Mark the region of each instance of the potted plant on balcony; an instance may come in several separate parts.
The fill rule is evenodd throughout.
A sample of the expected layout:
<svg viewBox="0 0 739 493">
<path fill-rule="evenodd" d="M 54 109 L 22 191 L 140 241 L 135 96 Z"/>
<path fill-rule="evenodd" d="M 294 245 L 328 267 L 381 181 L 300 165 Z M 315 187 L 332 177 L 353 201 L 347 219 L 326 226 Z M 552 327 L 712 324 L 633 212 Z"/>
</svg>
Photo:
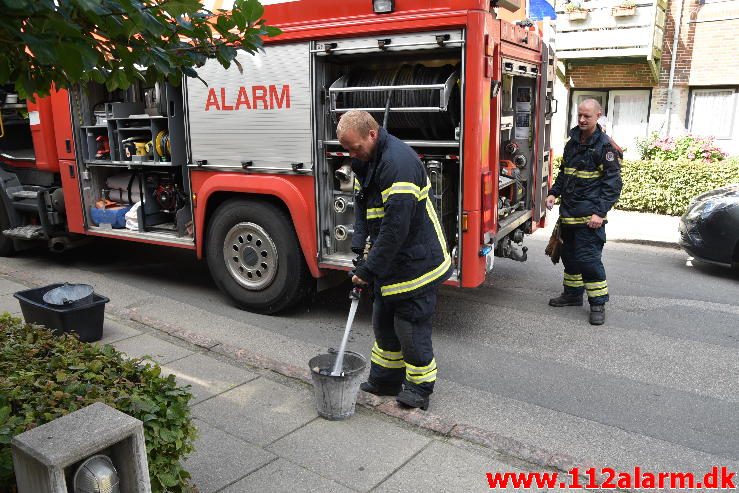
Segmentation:
<svg viewBox="0 0 739 493">
<path fill-rule="evenodd" d="M 622 17 L 631 16 L 635 15 L 636 11 L 636 4 L 634 0 L 623 0 L 616 7 L 612 8 L 612 15 L 615 17 Z"/>
<path fill-rule="evenodd" d="M 589 10 L 583 7 L 579 1 L 569 1 L 565 6 L 565 11 L 568 15 L 570 21 L 585 20 L 588 16 Z"/>
</svg>

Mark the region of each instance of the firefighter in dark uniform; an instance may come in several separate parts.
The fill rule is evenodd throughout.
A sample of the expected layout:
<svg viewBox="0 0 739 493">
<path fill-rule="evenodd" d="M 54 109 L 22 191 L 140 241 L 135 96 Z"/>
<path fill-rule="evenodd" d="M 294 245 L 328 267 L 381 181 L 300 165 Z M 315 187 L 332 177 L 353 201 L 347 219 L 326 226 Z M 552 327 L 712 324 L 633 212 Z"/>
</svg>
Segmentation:
<svg viewBox="0 0 739 493">
<path fill-rule="evenodd" d="M 396 395 L 398 402 L 410 407 L 427 409 L 436 378 L 437 368 L 433 353 L 431 320 L 436 304 L 438 286 L 451 275 L 452 262 L 432 200 L 431 186 L 424 167 L 417 155 L 410 147 L 380 127 L 373 117 L 365 111 L 352 110 L 343 115 L 337 127 L 339 141 L 353 159 L 352 168 L 355 174 L 355 209 L 356 219 L 351 249 L 360 256 L 352 280 L 355 285 L 373 285 L 374 298 L 372 322 L 376 340 L 371 355 L 371 371 L 367 382 L 363 382 L 360 389 L 378 395 Z M 371 245 L 365 260 L 362 256 L 367 242 Z"/>
<path fill-rule="evenodd" d="M 563 293 L 559 297 L 550 299 L 549 304 L 556 307 L 569 306 L 581 306 L 583 302 L 583 292 L 587 292 L 590 309 L 589 322 L 594 325 L 602 325 L 605 320 L 605 304 L 609 299 L 605 270 L 601 259 L 603 246 L 606 240 L 605 227 L 607 213 L 619 198 L 622 186 L 620 171 L 621 150 L 602 130 L 597 122 L 602 113 L 600 104 L 595 99 L 586 99 L 578 107 L 578 126 L 570 130 L 570 138 L 565 147 L 560 171 L 546 201 L 547 208 L 551 209 L 556 198 L 560 197 L 560 229 L 563 241 L 561 255 L 564 267 Z"/>
</svg>

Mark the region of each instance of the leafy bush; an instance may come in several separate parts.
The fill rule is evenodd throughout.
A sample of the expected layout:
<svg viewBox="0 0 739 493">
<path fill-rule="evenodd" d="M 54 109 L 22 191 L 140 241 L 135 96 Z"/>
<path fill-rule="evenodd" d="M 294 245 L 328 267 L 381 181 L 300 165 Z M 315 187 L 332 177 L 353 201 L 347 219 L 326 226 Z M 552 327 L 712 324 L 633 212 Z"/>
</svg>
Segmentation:
<svg viewBox="0 0 739 493">
<path fill-rule="evenodd" d="M 621 195 L 615 209 L 662 214 L 682 215 L 693 197 L 701 193 L 734 183 L 739 183 L 739 158 L 734 157 L 718 162 L 693 161 L 684 159 L 672 161 L 644 160 L 624 160 L 621 167 L 623 184 Z M 554 159 L 553 180 L 559 171 L 562 158 L 558 157 Z"/>
<path fill-rule="evenodd" d="M 16 435 L 96 402 L 102 402 L 143 421 L 152 490 L 156 492 L 186 492 L 189 475 L 181 466 L 180 459 L 193 450 L 196 431 L 192 424 L 188 405 L 191 395 L 186 389 L 176 386 L 173 374 L 162 378 L 158 365 L 143 364 L 140 360 L 126 359 L 112 347 L 81 343 L 74 335 L 54 336 L 48 329 L 25 324 L 6 313 L 0 315 L 0 333 L 4 334 L 0 342 L 0 490 L 7 490 L 14 486 L 14 478 L 10 442 L 12 437 Z"/>
<path fill-rule="evenodd" d="M 671 137 L 662 138 L 655 132 L 648 137 L 637 140 L 637 145 L 641 158 L 650 160 L 667 161 L 679 159 L 683 159 L 707 162 L 711 162 L 723 160 L 727 155 L 715 143 L 713 137 L 702 137 L 694 136 L 689 134 L 675 138 Z"/>
<path fill-rule="evenodd" d="M 717 162 L 706 162 L 683 159 L 670 162 L 658 161 L 623 161 L 622 168 L 623 189 L 619 201 L 616 205 L 617 209 L 676 215 L 680 215 L 684 213 L 691 199 L 698 194 L 733 183 L 739 183 L 739 158 L 732 158 Z"/>
</svg>

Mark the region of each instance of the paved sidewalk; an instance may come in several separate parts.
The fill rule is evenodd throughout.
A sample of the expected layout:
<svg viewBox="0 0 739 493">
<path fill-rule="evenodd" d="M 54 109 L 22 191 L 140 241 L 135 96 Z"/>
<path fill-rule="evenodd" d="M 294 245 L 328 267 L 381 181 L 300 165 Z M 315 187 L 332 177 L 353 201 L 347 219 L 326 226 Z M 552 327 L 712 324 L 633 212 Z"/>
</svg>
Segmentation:
<svg viewBox="0 0 739 493">
<path fill-rule="evenodd" d="M 192 386 L 191 410 L 199 434 L 194 451 L 184 463 L 199 493 L 286 492 L 347 492 L 490 491 L 485 473 L 554 470 L 501 452 L 498 447 L 485 446 L 489 437 L 471 428 L 446 424 L 423 412 L 400 409 L 392 398 L 380 398 L 360 392 L 356 415 L 345 421 L 328 421 L 318 417 L 306 360 L 304 369 L 258 359 L 244 348 L 225 347 L 181 332 L 168 333 L 134 321 L 124 319 L 114 310 L 106 310 L 103 344 L 110 344 L 131 357 L 144 358 L 160 365 L 164 374 L 174 373 L 179 384 Z M 21 317 L 19 305 L 11 293 L 29 288 L 0 271 L 0 309 Z M 535 488 L 527 491 L 547 491 Z"/>
<path fill-rule="evenodd" d="M 680 217 L 618 210 L 608 211 L 606 229 L 607 241 L 612 241 L 634 243 L 674 248 L 678 248 L 679 233 L 678 229 Z M 558 210 L 559 206 L 555 206 L 548 214 L 547 227 L 534 233 L 535 237 L 545 238 L 549 236 L 559 215 Z"/>
</svg>

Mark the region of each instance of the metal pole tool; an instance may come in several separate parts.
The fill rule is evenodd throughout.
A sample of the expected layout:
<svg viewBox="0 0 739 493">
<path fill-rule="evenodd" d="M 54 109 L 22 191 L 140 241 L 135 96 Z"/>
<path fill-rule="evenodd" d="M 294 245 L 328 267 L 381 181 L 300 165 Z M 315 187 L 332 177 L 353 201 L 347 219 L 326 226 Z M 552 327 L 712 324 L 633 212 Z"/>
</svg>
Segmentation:
<svg viewBox="0 0 739 493">
<path fill-rule="evenodd" d="M 351 300 L 351 305 L 344 333 L 337 356 L 331 375 L 332 376 L 341 376 L 343 372 L 343 362 L 346 346 L 351 329 L 354 318 L 357 310 L 358 304 L 362 290 L 363 289 L 357 286 L 351 290 L 349 297 Z"/>
</svg>

